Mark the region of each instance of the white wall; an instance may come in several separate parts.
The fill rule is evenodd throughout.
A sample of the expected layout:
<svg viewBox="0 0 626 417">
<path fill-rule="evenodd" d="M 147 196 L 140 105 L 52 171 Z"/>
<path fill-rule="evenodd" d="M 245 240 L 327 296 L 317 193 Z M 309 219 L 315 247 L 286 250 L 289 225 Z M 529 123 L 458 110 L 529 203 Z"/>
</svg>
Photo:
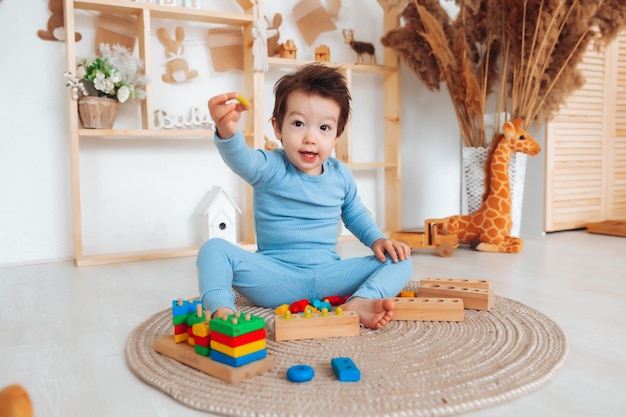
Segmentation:
<svg viewBox="0 0 626 417">
<path fill-rule="evenodd" d="M 66 104 L 67 94 L 64 86 L 65 48 L 63 43 L 42 41 L 36 35 L 37 30 L 44 29 L 48 18 L 47 1 L 20 2 L 3 0 L 0 4 L 0 50 L 4 64 L 0 81 L 0 265 L 72 258 L 72 241 Z M 82 142 L 81 170 L 85 252 L 90 253 L 182 246 L 202 242 L 200 223 L 193 213 L 204 192 L 214 185 L 222 185 L 241 207 L 245 207 L 242 184 L 222 163 L 210 140 L 109 140 L 89 139 Z M 451 215 L 460 212 L 460 137 L 446 91 L 436 94 L 428 92 L 408 69 L 402 67 L 403 227 L 419 227 L 425 218 Z M 186 84 L 165 86 L 160 79 L 163 68 L 162 46 L 153 38 L 153 81 L 157 106 L 178 114 L 185 114 L 191 106 L 205 107 L 206 100 L 214 94 L 241 88 L 241 73 L 217 73 L 213 70 L 204 35 L 205 27 L 186 26 L 186 57 L 191 67 L 199 70 L 200 76 Z M 356 160 L 369 160 L 381 154 L 382 126 L 378 117 L 384 105 L 378 78 L 358 76 L 354 80 L 353 127 Z M 345 27 L 356 28 L 356 39 L 376 43 L 378 59 L 382 60 L 380 8 L 375 1 L 346 0 L 336 23 L 339 30 L 321 35 L 315 44 L 330 44 L 332 61 L 353 62 L 356 56 L 343 41 L 340 30 Z M 541 159 L 529 160 L 529 171 L 534 183 L 527 187 L 526 199 L 535 207 L 523 216 L 522 233 L 542 233 L 543 174 Z M 312 47 L 306 46 L 289 14 L 296 1 L 266 1 L 266 14 L 271 18 L 276 11 L 282 13 L 281 40 L 295 39 L 300 57 L 312 56 Z M 382 219 L 384 214 L 380 173 L 359 171 L 356 175 L 364 202 Z M 78 44 L 79 55 L 88 55 L 93 43 L 93 14 L 85 14 L 78 19 L 84 39 Z M 116 128 L 135 124 L 136 104 L 121 105 Z M 272 86 L 282 71 L 267 72 L 265 110 L 267 121 L 272 104 Z M 176 23 L 165 21 L 153 25 L 153 32 L 160 25 L 173 32 Z M 227 9 L 238 10 L 234 1 L 224 2 Z M 268 122 L 266 134 L 273 138 Z M 537 198 L 529 197 L 529 189 Z"/>
</svg>

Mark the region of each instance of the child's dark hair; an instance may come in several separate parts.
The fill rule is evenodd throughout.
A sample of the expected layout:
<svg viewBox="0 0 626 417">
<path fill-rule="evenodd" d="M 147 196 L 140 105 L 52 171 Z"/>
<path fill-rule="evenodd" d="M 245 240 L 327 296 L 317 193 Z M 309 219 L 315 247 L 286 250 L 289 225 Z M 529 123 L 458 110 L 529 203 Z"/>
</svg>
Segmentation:
<svg viewBox="0 0 626 417">
<path fill-rule="evenodd" d="M 297 91 L 315 95 L 333 100 L 339 105 L 340 109 L 337 130 L 337 137 L 342 134 L 350 115 L 350 104 L 351 96 L 344 76 L 340 73 L 338 69 L 321 64 L 314 63 L 301 67 L 294 73 L 285 75 L 279 79 L 274 88 L 275 102 L 272 116 L 279 128 L 282 126 L 283 119 L 287 109 L 287 99 L 290 93 Z"/>
</svg>

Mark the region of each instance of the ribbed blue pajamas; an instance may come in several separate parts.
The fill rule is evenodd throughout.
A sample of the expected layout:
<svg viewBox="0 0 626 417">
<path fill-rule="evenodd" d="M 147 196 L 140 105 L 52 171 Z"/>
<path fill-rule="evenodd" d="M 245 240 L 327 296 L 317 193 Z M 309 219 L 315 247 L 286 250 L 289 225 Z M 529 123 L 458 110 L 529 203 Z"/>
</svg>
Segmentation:
<svg viewBox="0 0 626 417">
<path fill-rule="evenodd" d="M 300 299 L 321 299 L 331 295 L 360 297 L 373 299 L 394 296 L 403 288 L 412 272 L 411 260 L 394 263 L 390 260 L 383 263 L 373 256 L 342 259 L 321 264 L 299 265 L 284 262 L 260 253 L 250 252 L 225 240 L 217 238 L 207 241 L 200 249 L 197 260 L 199 274 L 200 292 L 203 296 L 203 306 L 212 312 L 219 307 L 228 307 L 235 311 L 233 289 L 257 306 L 274 308 L 285 303 L 289 304 Z"/>
<path fill-rule="evenodd" d="M 221 239 L 210 239 L 201 247 L 197 259 L 199 287 L 204 309 L 212 313 L 221 306 L 235 310 L 233 289 L 258 306 L 271 307 L 304 299 L 321 299 L 327 296 L 356 296 L 370 299 L 395 296 L 412 275 L 412 260 L 380 262 L 374 255 L 341 260 L 336 250 L 340 221 L 367 247 L 371 248 L 374 242 L 385 237 L 361 202 L 352 174 L 346 165 L 332 157 L 324 162 L 322 175 L 307 176 L 292 165 L 282 150 L 268 151 L 251 149 L 246 145 L 242 132 L 238 131 L 232 138 L 222 139 L 216 135 L 215 144 L 227 165 L 254 188 L 254 213 L 258 252 L 253 253 Z"/>
</svg>

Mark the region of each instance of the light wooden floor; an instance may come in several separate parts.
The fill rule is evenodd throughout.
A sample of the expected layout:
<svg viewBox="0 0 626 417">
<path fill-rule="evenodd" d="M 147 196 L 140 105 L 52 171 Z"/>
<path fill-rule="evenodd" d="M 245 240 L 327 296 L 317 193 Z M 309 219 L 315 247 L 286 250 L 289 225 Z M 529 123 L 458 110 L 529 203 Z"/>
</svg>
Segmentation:
<svg viewBox="0 0 626 417">
<path fill-rule="evenodd" d="M 179 259 L 79 268 L 65 262 L 0 268 L 0 387 L 13 383 L 23 384 L 31 394 L 37 417 L 135 416 L 196 416 L 205 415 L 181 405 L 166 395 L 140 381 L 126 367 L 123 353 L 128 335 L 136 325 L 156 312 L 167 308 L 173 298 L 195 296 L 197 292 L 194 258 Z M 582 231 L 553 234 L 528 241 L 522 253 L 515 255 L 478 253 L 467 249 L 458 249 L 451 258 L 441 258 L 427 251 L 414 251 L 415 279 L 430 277 L 478 278 L 491 280 L 497 294 L 518 300 L 540 311 L 558 323 L 569 337 L 570 351 L 567 364 L 546 386 L 520 399 L 465 415 L 472 417 L 503 416 L 626 416 L 626 238 L 592 235 Z M 343 256 L 361 255 L 367 250 L 352 242 L 341 244 Z"/>
</svg>

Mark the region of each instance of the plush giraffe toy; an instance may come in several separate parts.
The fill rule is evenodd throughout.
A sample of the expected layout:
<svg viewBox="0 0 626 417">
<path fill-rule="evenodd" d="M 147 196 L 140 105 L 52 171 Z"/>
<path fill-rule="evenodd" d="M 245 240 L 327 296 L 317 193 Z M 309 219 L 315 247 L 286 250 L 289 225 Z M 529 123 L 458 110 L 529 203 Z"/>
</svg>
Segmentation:
<svg viewBox="0 0 626 417">
<path fill-rule="evenodd" d="M 485 179 L 485 191 L 482 204 L 475 212 L 468 215 L 458 215 L 449 217 L 448 232 L 457 234 L 458 243 L 469 244 L 479 251 L 515 253 L 520 252 L 523 246 L 523 240 L 509 235 L 512 227 L 511 210 L 511 198 L 509 172 L 509 161 L 513 152 L 519 152 L 534 156 L 540 152 L 540 145 L 525 131 L 521 129 L 523 119 L 519 118 L 504 123 L 502 132 L 492 142 L 485 165 L 488 170 Z"/>
</svg>

